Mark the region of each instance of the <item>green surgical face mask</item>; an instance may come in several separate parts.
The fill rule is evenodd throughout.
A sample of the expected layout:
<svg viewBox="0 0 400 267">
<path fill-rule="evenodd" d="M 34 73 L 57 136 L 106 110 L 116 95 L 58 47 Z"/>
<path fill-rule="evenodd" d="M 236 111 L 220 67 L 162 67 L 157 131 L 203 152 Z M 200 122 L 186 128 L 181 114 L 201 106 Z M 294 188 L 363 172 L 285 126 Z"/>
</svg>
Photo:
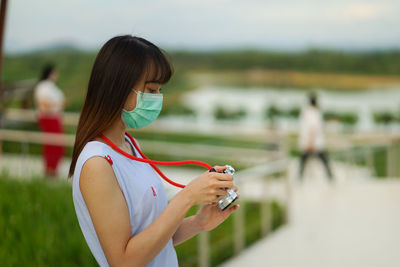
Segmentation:
<svg viewBox="0 0 400 267">
<path fill-rule="evenodd" d="M 131 128 L 138 129 L 146 126 L 150 124 L 156 120 L 162 108 L 163 98 L 163 94 L 156 94 L 137 92 L 135 91 L 137 95 L 137 99 L 136 108 L 131 111 L 122 110 L 122 118 L 127 128 Z"/>
</svg>

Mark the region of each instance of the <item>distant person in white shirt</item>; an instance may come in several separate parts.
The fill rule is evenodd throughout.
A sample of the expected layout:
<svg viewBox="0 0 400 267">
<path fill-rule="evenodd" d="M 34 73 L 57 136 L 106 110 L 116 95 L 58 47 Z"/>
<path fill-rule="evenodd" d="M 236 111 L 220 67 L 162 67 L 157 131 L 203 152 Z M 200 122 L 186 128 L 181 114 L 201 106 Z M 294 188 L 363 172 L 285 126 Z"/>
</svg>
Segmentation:
<svg viewBox="0 0 400 267">
<path fill-rule="evenodd" d="M 65 98 L 63 93 L 55 84 L 58 78 L 58 72 L 54 65 L 48 64 L 43 68 L 39 82 L 35 88 L 34 96 L 37 109 L 38 109 L 38 122 L 42 131 L 46 133 L 63 133 L 62 120 L 62 114 L 65 103 Z M 64 153 L 64 146 L 56 145 L 51 145 L 43 144 L 43 154 L 45 166 L 45 173 L 47 177 L 56 177 L 59 163 Z"/>
<path fill-rule="evenodd" d="M 332 173 L 329 164 L 327 155 L 325 149 L 325 144 L 323 128 L 323 121 L 321 113 L 318 107 L 317 98 L 316 93 L 311 93 L 309 96 L 309 105 L 302 112 L 300 118 L 300 127 L 299 142 L 299 146 L 302 152 L 300 162 L 299 176 L 299 180 L 301 180 L 303 175 L 306 163 L 310 156 L 316 155 L 323 163 L 325 167 L 327 175 L 332 182 Z"/>
</svg>

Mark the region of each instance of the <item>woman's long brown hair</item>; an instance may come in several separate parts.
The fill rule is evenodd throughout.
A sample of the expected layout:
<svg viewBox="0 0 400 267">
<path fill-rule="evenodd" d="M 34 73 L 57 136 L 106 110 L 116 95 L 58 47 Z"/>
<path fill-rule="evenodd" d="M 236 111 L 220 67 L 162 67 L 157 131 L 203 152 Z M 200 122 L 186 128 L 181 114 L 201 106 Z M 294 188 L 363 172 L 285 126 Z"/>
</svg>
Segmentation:
<svg viewBox="0 0 400 267">
<path fill-rule="evenodd" d="M 120 118 L 124 104 L 130 92 L 141 78 L 145 77 L 152 81 L 162 84 L 167 83 L 172 75 L 172 67 L 163 52 L 156 46 L 150 42 L 142 38 L 127 35 L 115 37 L 106 42 L 99 52 L 94 63 L 89 82 L 85 102 L 80 115 L 69 173 L 70 178 L 74 173 L 77 160 L 84 147 L 88 142 L 93 140 Z"/>
</svg>

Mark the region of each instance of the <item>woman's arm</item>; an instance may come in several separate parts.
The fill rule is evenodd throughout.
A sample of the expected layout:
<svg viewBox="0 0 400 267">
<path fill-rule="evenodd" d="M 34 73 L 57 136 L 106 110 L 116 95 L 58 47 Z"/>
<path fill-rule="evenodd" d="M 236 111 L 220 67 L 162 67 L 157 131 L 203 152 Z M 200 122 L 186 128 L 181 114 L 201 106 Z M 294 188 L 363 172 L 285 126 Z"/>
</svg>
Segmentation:
<svg viewBox="0 0 400 267">
<path fill-rule="evenodd" d="M 193 237 L 195 235 L 203 231 L 209 231 L 213 229 L 219 225 L 223 222 L 236 210 L 241 206 L 235 205 L 231 207 L 224 211 L 222 211 L 214 204 L 210 204 L 202 207 L 195 216 L 192 216 L 184 219 L 182 223 L 176 232 L 173 237 L 173 242 L 174 246 L 178 245 Z"/>
<path fill-rule="evenodd" d="M 197 217 L 193 216 L 189 216 L 191 217 L 184 218 L 178 229 L 174 235 L 173 238 L 173 245 L 175 246 L 180 244 L 191 238 L 204 230 L 201 227 L 197 222 L 195 218 Z"/>
<path fill-rule="evenodd" d="M 195 204 L 209 203 L 217 200 L 217 195 L 222 193 L 217 188 L 232 187 L 232 177 L 228 175 L 212 173 L 203 175 L 198 178 L 174 197 L 156 220 L 140 233 L 131 237 L 131 232 L 129 214 L 125 200 L 114 174 L 113 169 L 105 159 L 101 157 L 93 157 L 86 162 L 82 169 L 80 180 L 80 188 L 89 212 L 103 250 L 110 266 L 144 266 L 152 260 L 165 246 L 177 230 L 189 209 Z"/>
<path fill-rule="evenodd" d="M 54 105 L 55 107 L 54 103 L 51 102 L 46 100 L 39 100 L 37 103 L 39 111 L 43 113 L 46 113 L 53 110 Z"/>
</svg>

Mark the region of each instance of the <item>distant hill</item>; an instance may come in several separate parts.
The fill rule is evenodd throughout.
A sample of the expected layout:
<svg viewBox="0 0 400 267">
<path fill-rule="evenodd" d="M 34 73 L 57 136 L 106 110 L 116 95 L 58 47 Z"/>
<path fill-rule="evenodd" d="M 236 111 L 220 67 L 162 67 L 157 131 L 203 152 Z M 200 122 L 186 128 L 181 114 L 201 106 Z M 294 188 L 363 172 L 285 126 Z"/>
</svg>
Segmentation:
<svg viewBox="0 0 400 267">
<path fill-rule="evenodd" d="M 175 51 L 171 52 L 171 57 L 177 67 L 196 69 L 217 70 L 223 69 L 234 70 L 257 69 L 286 70 L 292 70 L 306 72 L 339 73 L 366 74 L 400 75 L 400 49 L 387 51 L 348 52 L 324 50 L 312 49 L 313 50 L 294 52 L 280 52 L 256 50 L 228 51 L 211 51 L 203 52 Z"/>
<path fill-rule="evenodd" d="M 61 41 L 53 43 L 43 46 L 41 46 L 27 50 L 21 50 L 17 51 L 9 52 L 6 51 L 6 54 L 12 56 L 17 56 L 42 53 L 52 53 L 68 51 L 83 52 L 88 51 L 77 44 L 73 42 Z"/>
<path fill-rule="evenodd" d="M 387 81 L 393 79 L 397 81 L 400 76 L 400 50 L 369 52 L 346 52 L 315 50 L 291 53 L 254 50 L 249 50 L 231 51 L 167 51 L 176 71 L 170 82 L 165 87 L 165 93 L 180 93 L 194 88 L 193 81 L 193 73 L 201 73 L 205 71 L 223 79 L 222 73 L 232 72 L 236 79 L 240 80 L 240 84 L 245 84 L 261 86 L 290 86 L 298 87 L 322 84 L 328 89 L 329 80 L 339 76 L 332 74 L 346 74 L 343 77 L 347 80 L 363 79 L 369 75 L 374 76 L 379 76 L 377 82 Z M 92 66 L 96 55 L 96 51 L 84 51 L 72 43 L 59 43 L 22 54 L 4 56 L 3 82 L 8 83 L 24 80 L 38 78 L 42 68 L 46 63 L 53 62 L 59 68 L 60 74 L 59 85 L 66 93 L 69 99 L 68 110 L 79 110 L 82 105 Z M 249 70 L 256 70 L 259 76 L 263 76 L 259 84 L 243 74 Z M 292 77 L 292 72 L 302 73 L 301 78 L 312 81 L 305 84 L 299 83 Z M 333 84 L 340 83 L 340 79 Z M 320 82 L 321 78 L 325 83 Z"/>
<path fill-rule="evenodd" d="M 257 69 L 284 70 L 308 72 L 339 73 L 393 75 L 400 75 L 400 49 L 369 51 L 341 51 L 314 49 L 294 52 L 255 50 L 250 49 L 246 50 L 228 50 L 206 51 L 173 50 L 167 51 L 176 68 L 183 70 L 234 70 Z M 61 60 L 61 65 L 63 60 L 68 60 L 71 56 L 75 59 L 73 63 L 78 63 L 94 57 L 97 51 L 88 51 L 79 46 L 76 43 L 61 41 L 59 42 L 22 53 L 7 55 L 5 59 L 12 59 L 21 60 L 25 57 L 31 58 L 35 58 L 40 60 L 54 58 L 54 61 Z"/>
</svg>

